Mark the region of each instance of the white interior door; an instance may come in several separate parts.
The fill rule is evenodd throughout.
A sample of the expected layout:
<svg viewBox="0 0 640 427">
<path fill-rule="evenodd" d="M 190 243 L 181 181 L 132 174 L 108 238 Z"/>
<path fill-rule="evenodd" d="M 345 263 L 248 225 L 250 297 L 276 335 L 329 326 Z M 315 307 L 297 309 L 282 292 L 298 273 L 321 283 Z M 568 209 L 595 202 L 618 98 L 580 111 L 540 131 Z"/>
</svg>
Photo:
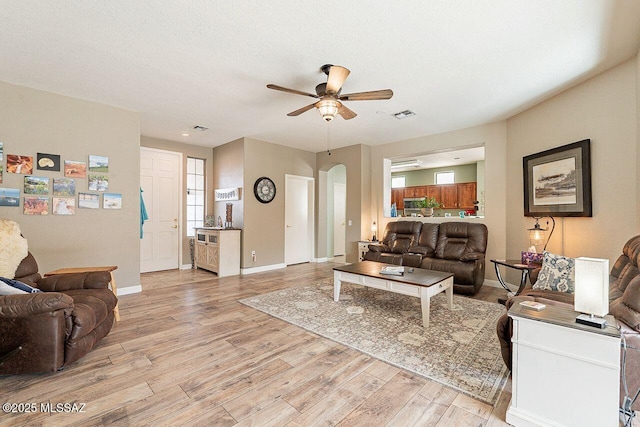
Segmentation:
<svg viewBox="0 0 640 427">
<path fill-rule="evenodd" d="M 313 248 L 313 225 L 314 221 L 313 208 L 313 178 L 286 175 L 285 188 L 285 263 L 288 265 L 302 263 L 310 261 Z"/>
<path fill-rule="evenodd" d="M 178 153 L 141 147 L 140 158 L 140 181 L 145 205 L 149 218 L 144 224 L 140 248 L 140 272 L 147 272 L 179 268 L 180 207 L 182 154 Z"/>
<path fill-rule="evenodd" d="M 346 239 L 346 184 L 342 183 L 334 183 L 334 256 L 345 255 Z"/>
</svg>

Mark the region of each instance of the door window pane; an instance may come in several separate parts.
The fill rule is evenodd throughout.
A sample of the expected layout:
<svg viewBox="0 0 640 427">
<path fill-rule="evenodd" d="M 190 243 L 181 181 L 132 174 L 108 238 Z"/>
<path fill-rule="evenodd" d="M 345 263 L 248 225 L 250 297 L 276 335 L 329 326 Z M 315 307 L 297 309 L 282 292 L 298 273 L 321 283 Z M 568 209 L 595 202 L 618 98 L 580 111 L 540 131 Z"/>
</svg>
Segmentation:
<svg viewBox="0 0 640 427">
<path fill-rule="evenodd" d="M 187 175 L 186 179 L 187 207 L 187 236 L 195 236 L 195 227 L 202 227 L 204 223 L 205 207 L 205 173 L 204 159 L 190 158 L 187 158 Z"/>
</svg>

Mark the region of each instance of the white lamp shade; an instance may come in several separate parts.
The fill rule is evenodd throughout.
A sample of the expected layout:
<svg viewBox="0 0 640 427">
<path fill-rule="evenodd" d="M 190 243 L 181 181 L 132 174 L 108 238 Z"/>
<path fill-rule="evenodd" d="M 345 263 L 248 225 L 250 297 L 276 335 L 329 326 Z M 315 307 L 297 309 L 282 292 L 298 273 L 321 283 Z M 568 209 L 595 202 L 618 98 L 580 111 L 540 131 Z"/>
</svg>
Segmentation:
<svg viewBox="0 0 640 427">
<path fill-rule="evenodd" d="M 599 316 L 603 316 L 609 313 L 609 261 L 606 259 L 598 259 L 592 258 L 580 257 L 575 259 L 575 285 L 574 306 L 576 311 Z"/>
</svg>

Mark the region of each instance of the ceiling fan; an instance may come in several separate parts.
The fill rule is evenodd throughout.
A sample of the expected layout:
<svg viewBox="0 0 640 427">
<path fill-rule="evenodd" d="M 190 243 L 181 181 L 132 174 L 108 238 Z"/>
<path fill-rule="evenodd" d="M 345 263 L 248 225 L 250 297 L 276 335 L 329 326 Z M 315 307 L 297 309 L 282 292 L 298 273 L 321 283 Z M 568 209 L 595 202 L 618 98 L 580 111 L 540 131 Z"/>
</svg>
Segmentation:
<svg viewBox="0 0 640 427">
<path fill-rule="evenodd" d="M 273 84 L 268 84 L 266 88 L 311 97 L 320 100 L 287 114 L 289 116 L 297 116 L 313 108 L 317 108 L 324 120 L 328 122 L 334 119 L 335 115 L 339 114 L 343 119 L 348 120 L 358 116 L 355 112 L 345 106 L 342 101 L 379 100 L 390 99 L 393 95 L 393 91 L 389 89 L 346 94 L 341 94 L 342 86 L 350 73 L 348 69 L 339 65 L 325 64 L 320 69 L 327 75 L 327 82 L 318 84 L 315 89 L 316 94 L 313 94 L 287 88 Z"/>
</svg>

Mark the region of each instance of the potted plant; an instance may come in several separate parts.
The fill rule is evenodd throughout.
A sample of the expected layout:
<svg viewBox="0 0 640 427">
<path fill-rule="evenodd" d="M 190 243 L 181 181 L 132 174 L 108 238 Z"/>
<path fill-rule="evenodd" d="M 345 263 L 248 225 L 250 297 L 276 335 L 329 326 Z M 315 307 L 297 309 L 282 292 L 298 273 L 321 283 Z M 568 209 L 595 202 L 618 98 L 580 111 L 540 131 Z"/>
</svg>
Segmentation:
<svg viewBox="0 0 640 427">
<path fill-rule="evenodd" d="M 418 206 L 419 206 L 423 215 L 431 217 L 434 213 L 434 208 L 440 208 L 440 203 L 436 201 L 435 197 L 426 197 L 418 202 Z"/>
</svg>

